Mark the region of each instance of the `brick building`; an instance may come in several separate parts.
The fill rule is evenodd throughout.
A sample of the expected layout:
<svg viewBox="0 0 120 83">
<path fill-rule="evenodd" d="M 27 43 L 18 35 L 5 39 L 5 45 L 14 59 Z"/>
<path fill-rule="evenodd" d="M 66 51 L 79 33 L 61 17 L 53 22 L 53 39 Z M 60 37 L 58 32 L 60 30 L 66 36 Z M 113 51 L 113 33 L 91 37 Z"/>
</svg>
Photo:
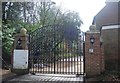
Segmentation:
<svg viewBox="0 0 120 83">
<path fill-rule="evenodd" d="M 101 31 L 101 37 L 103 38 L 104 46 L 105 61 L 106 67 L 105 65 L 106 69 L 111 70 L 115 69 L 116 70 L 120 69 L 119 68 L 118 65 L 119 67 L 119 63 L 120 59 L 119 61 L 120 45 L 119 46 L 120 38 L 119 34 L 120 30 L 120 15 L 119 17 L 120 11 L 120 0 L 106 0 L 106 6 L 94 17 L 93 24 L 95 24 L 97 29 L 100 31 Z"/>
</svg>

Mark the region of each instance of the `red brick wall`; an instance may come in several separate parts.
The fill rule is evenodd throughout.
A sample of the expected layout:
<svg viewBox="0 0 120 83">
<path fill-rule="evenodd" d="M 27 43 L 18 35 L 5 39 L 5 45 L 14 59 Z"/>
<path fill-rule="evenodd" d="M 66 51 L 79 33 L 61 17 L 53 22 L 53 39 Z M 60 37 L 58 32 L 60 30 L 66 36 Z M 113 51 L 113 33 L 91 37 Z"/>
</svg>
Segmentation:
<svg viewBox="0 0 120 83">
<path fill-rule="evenodd" d="M 90 39 L 91 35 L 91 33 L 90 32 L 86 32 L 85 39 L 85 72 L 87 76 L 97 75 L 101 73 L 103 70 L 104 72 L 104 55 L 103 57 L 104 53 L 103 55 L 103 49 L 100 45 L 100 33 L 92 33 L 94 38 L 95 38 L 95 43 L 94 41 L 93 47 L 91 47 Z M 94 52 L 93 53 L 89 53 L 89 50 L 90 48 L 93 48 Z"/>
<path fill-rule="evenodd" d="M 101 61 L 100 65 L 101 64 L 100 68 L 101 66 L 101 71 L 102 73 L 105 69 L 105 64 L 104 51 L 104 46 L 102 45 L 100 49 L 101 55 L 100 61 L 101 59 L 100 63 Z"/>
<path fill-rule="evenodd" d="M 120 40 L 118 39 L 120 39 L 119 35 L 120 29 L 105 29 L 101 31 L 102 36 L 104 44 L 104 48 L 105 60 L 105 66 L 106 64 L 105 68 L 108 70 L 114 70 L 118 69 L 119 65 L 118 65 L 120 50 L 119 44 Z"/>
</svg>

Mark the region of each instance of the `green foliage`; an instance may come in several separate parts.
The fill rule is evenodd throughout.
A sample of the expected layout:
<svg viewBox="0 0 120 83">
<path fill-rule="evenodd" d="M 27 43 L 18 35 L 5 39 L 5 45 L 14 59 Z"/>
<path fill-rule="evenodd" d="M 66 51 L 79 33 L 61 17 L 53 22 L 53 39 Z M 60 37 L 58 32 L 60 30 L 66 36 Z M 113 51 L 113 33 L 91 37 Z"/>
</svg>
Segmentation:
<svg viewBox="0 0 120 83">
<path fill-rule="evenodd" d="M 81 26 L 82 22 L 80 18 L 78 13 L 69 11 L 65 12 L 63 11 L 59 8 L 57 8 L 53 2 L 46 3 L 42 3 L 24 2 L 3 2 L 2 5 L 2 33 L 0 30 L 0 35 L 2 38 L 3 57 L 5 58 L 7 57 L 10 59 L 9 55 L 10 57 L 11 51 L 11 50 L 14 38 L 14 34 L 19 33 L 20 29 L 24 27 L 25 28 L 27 29 L 28 33 L 30 33 L 43 26 L 52 25 L 61 25 L 65 27 L 58 29 L 56 31 L 56 39 L 60 39 L 60 38 L 57 34 L 61 34 L 66 36 L 65 37 L 64 39 L 68 40 L 73 41 L 75 40 L 78 34 L 78 28 Z M 47 35 L 45 32 L 46 36 L 50 36 L 50 39 L 52 35 L 50 34 L 53 32 L 48 32 Z M 56 41 L 56 45 L 59 45 L 60 41 Z M 49 31 L 50 29 L 51 28 L 47 28 L 48 30 Z M 48 43 L 44 42 L 47 43 L 43 45 L 45 45 Z M 63 31 L 64 29 L 64 33 Z M 72 33 L 72 37 L 71 35 Z M 45 39 L 44 37 L 43 39 Z"/>
<path fill-rule="evenodd" d="M 11 24 L 7 23 L 9 24 L 6 24 L 2 25 L 2 29 L 3 27 L 2 32 L 2 55 L 4 60 L 8 63 L 10 63 L 10 58 L 11 60 L 10 55 L 12 50 L 10 49 L 12 49 L 12 45 L 14 40 L 13 33 L 15 32 L 15 28 L 8 28 L 11 27 Z"/>
</svg>

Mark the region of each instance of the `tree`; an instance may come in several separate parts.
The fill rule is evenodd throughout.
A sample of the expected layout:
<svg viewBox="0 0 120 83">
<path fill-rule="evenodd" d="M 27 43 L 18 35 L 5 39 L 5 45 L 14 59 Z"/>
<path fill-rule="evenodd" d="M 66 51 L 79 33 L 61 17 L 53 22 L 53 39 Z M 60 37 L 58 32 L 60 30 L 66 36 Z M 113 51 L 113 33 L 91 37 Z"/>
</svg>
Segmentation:
<svg viewBox="0 0 120 83">
<path fill-rule="evenodd" d="M 18 32 L 16 31 L 19 31 L 20 28 L 24 26 L 25 22 L 24 24 L 22 17 L 23 19 L 22 13 L 24 8 L 22 8 L 26 5 L 23 6 L 23 3 L 17 2 L 2 2 L 2 32 L 0 32 L 1 35 L 0 35 L 2 38 L 2 47 L 1 45 L 2 49 L 2 57 L 9 65 L 10 63 L 11 56 L 12 46 L 14 39 L 14 34 Z M 29 5 L 33 3 L 28 3 L 27 2 L 26 7 L 33 7 Z M 26 9 L 26 11 L 30 11 L 28 10 Z"/>
<path fill-rule="evenodd" d="M 6 59 L 7 56 L 9 60 L 7 60 L 5 61 L 10 61 L 10 54 L 11 50 L 10 49 L 12 48 L 12 44 L 14 39 L 14 34 L 19 32 L 22 27 L 24 27 L 28 30 L 28 34 L 29 33 L 36 31 L 42 27 L 44 28 L 41 33 L 42 33 L 41 36 L 45 36 L 50 38 L 49 39 L 41 37 L 43 39 L 39 40 L 42 41 L 44 46 L 43 46 L 45 50 L 48 50 L 47 46 L 48 47 L 52 47 L 52 49 L 55 49 L 63 40 L 64 39 L 69 40 L 74 42 L 77 37 L 78 33 L 78 29 L 79 29 L 82 22 L 78 14 L 79 13 L 69 11 L 67 12 L 62 11 L 60 8 L 56 7 L 54 2 L 50 2 L 46 3 L 44 2 L 40 3 L 26 2 L 3 2 L 2 5 L 2 24 L 3 30 L 2 28 L 3 35 L 2 33 L 2 38 L 3 46 L 2 44 L 3 51 L 3 55 L 4 59 Z M 55 26 L 53 25 L 59 25 L 63 27 L 46 27 L 46 28 L 43 26 L 49 26 L 47 25 Z M 53 44 L 53 36 L 54 34 L 55 39 L 54 41 L 57 42 Z M 47 40 L 51 41 L 49 42 L 45 41 Z M 72 34 L 72 37 L 69 35 Z M 39 31 L 38 33 L 40 33 Z M 64 38 L 63 37 L 64 35 Z"/>
</svg>

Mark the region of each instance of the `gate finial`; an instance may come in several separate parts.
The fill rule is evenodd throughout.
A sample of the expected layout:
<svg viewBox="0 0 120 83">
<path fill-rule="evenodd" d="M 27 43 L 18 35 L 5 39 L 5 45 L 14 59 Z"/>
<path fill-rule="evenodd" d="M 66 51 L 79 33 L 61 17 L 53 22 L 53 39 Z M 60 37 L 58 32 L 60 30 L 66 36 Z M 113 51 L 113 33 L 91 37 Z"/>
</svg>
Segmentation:
<svg viewBox="0 0 120 83">
<path fill-rule="evenodd" d="M 20 31 L 20 32 L 22 35 L 26 35 L 27 30 L 24 28 L 23 27 Z"/>
<path fill-rule="evenodd" d="M 91 25 L 89 28 L 89 31 L 92 32 L 96 32 L 97 30 L 95 25 Z"/>
</svg>

